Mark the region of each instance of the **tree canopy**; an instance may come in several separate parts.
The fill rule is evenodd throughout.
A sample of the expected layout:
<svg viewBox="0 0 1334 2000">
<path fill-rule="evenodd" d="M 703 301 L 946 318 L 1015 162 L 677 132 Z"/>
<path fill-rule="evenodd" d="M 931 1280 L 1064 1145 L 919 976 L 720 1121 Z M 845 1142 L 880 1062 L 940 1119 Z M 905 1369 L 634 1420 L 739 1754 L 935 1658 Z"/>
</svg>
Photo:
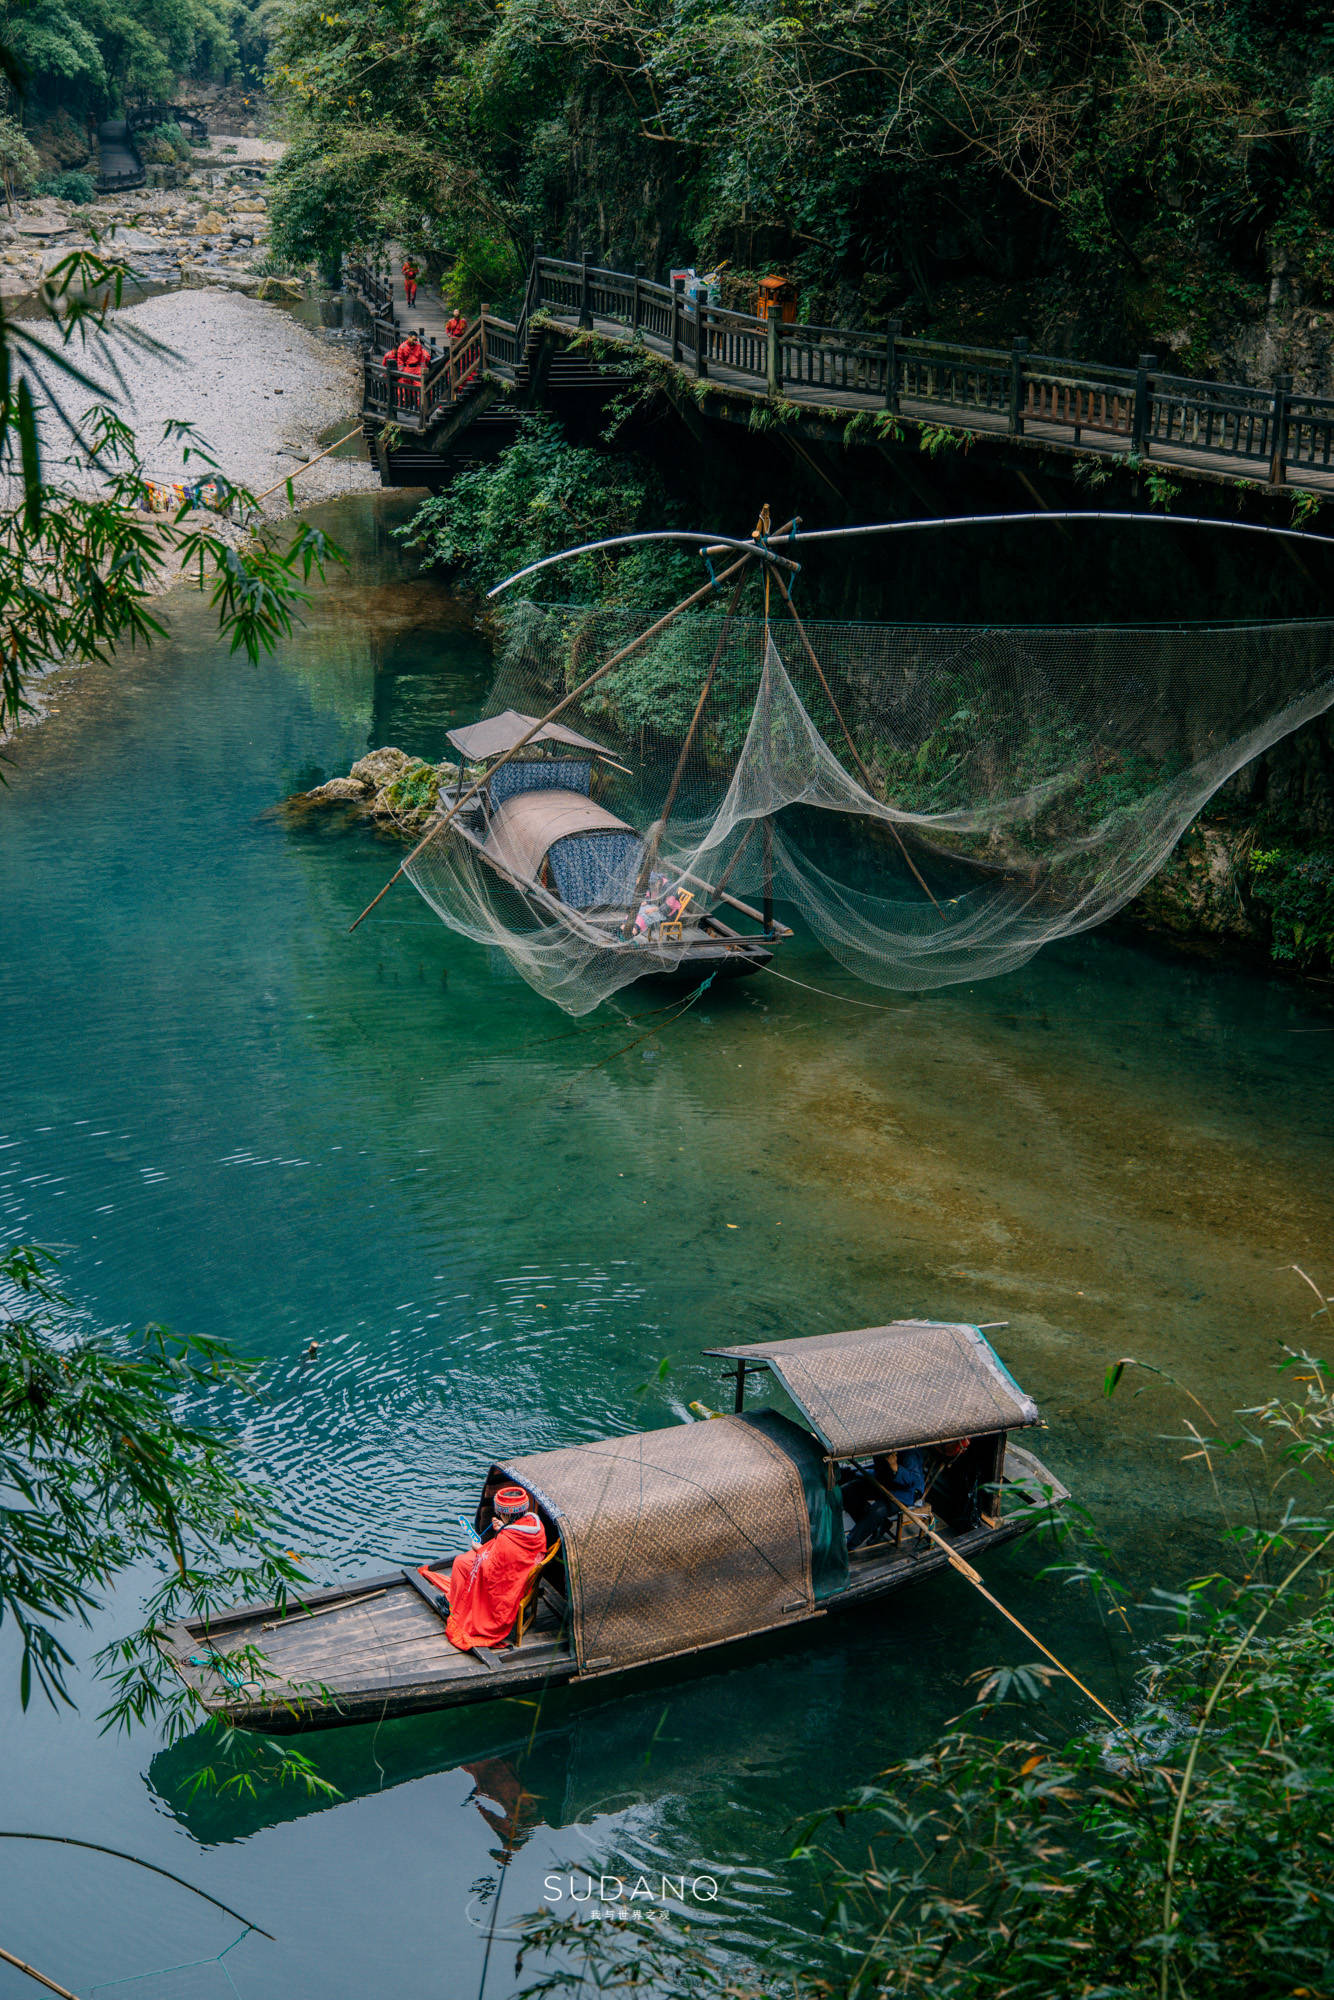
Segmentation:
<svg viewBox="0 0 1334 2000">
<path fill-rule="evenodd" d="M 742 7 L 733 0 L 516 0 L 477 10 L 446 0 L 352 0 L 332 12 L 315 0 L 282 0 L 274 23 L 274 83 L 286 105 L 295 146 L 279 178 L 274 225 L 292 253 L 315 257 L 383 232 L 408 239 L 466 282 L 481 265 L 487 297 L 500 297 L 503 264 L 516 277 L 538 239 L 562 253 L 587 247 L 620 265 L 726 261 L 747 274 L 779 263 L 801 283 L 805 318 L 868 321 L 889 312 L 979 338 L 1001 317 L 1045 339 L 1077 324 L 1082 350 L 1123 351 L 1149 333 L 1186 355 L 1221 312 L 1262 308 L 1266 279 L 1277 265 L 1298 270 L 1313 295 L 1334 297 L 1334 27 L 1314 0 L 1075 1 L 1068 7 L 986 0 L 760 0 Z"/>
</svg>

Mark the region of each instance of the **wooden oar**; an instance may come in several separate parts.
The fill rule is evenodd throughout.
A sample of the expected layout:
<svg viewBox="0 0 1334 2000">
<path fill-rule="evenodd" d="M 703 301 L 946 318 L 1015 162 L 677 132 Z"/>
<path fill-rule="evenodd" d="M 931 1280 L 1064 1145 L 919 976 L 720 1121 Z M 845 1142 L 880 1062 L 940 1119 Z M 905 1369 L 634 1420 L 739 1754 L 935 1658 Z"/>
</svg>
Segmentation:
<svg viewBox="0 0 1334 2000">
<path fill-rule="evenodd" d="M 386 1588 L 381 1588 L 313 1610 L 303 1605 L 299 1607 L 306 1619 L 322 1617 L 386 1595 Z M 266 1632 L 284 1628 L 297 1613 L 262 1625 L 261 1630 Z"/>
<path fill-rule="evenodd" d="M 1069 1668 L 985 1587 L 978 1572 L 957 1553 L 948 1541 L 918 1519 L 912 1510 L 878 1480 L 873 1478 L 871 1483 L 923 1534 L 944 1552 L 951 1567 L 965 1577 L 979 1593 L 1034 1645 L 1101 1710 L 1117 1728 L 1123 1727 L 1118 1718 Z"/>
</svg>

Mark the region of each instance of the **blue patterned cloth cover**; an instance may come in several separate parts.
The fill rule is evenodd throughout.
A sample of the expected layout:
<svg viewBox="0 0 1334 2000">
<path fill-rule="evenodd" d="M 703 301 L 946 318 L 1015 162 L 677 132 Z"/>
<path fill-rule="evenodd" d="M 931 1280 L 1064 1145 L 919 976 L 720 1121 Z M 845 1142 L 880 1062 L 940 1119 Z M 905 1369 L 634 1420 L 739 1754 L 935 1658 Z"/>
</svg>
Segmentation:
<svg viewBox="0 0 1334 2000">
<path fill-rule="evenodd" d="M 569 759 L 513 761 L 496 769 L 488 782 L 493 807 L 499 807 L 505 799 L 522 792 L 552 789 L 567 789 L 587 796 L 590 792 L 591 759 Z"/>
<path fill-rule="evenodd" d="M 631 832 L 605 831 L 567 835 L 554 843 L 547 856 L 559 897 L 576 910 L 603 906 L 626 907 L 632 894 L 643 851 L 641 839 Z"/>
</svg>

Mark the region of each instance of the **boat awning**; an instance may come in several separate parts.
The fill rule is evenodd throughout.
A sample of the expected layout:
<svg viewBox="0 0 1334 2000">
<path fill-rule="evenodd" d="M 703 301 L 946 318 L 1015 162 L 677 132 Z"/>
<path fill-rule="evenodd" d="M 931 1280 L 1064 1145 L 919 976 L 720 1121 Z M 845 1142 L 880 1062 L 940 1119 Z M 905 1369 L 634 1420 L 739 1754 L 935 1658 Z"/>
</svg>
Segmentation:
<svg viewBox="0 0 1334 2000">
<path fill-rule="evenodd" d="M 710 1355 L 771 1369 L 834 1458 L 847 1458 L 1038 1424 L 1038 1407 L 1020 1388 L 978 1328 L 963 1324 L 909 1320 L 878 1327 L 705 1350 Z"/>
<path fill-rule="evenodd" d="M 561 1537 L 567 1577 L 571 1632 L 581 1672 L 595 1673 L 677 1655 L 709 1644 L 782 1625 L 814 1609 L 811 1530 L 802 1477 L 789 1452 L 745 1418 L 730 1417 L 615 1437 L 509 1460 L 490 1469 L 486 1497 L 502 1482 L 518 1481 L 535 1499 Z"/>
<path fill-rule="evenodd" d="M 535 880 L 546 855 L 555 842 L 574 834 L 607 833 L 633 834 L 633 828 L 582 793 L 559 789 L 516 793 L 503 801 L 492 815 L 483 852 L 525 883 Z"/>
<path fill-rule="evenodd" d="M 508 708 L 498 714 L 448 732 L 448 740 L 470 761 L 481 762 L 514 749 L 535 726 L 539 719 Z M 535 743 L 555 742 L 601 755 L 610 755 L 603 746 L 558 723 L 550 723 L 541 728 L 530 740 Z"/>
</svg>

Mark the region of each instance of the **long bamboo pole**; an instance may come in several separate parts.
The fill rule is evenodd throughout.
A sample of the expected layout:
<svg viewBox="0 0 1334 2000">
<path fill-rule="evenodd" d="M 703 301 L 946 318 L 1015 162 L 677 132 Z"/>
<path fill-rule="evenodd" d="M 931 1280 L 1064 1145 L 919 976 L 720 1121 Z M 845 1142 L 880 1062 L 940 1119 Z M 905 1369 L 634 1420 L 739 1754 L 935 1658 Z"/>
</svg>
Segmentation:
<svg viewBox="0 0 1334 2000">
<path fill-rule="evenodd" d="M 284 476 L 272 486 L 254 497 L 257 505 L 290 481 L 299 477 L 309 468 L 334 452 L 360 433 L 360 426 L 315 456 Z"/>
<path fill-rule="evenodd" d="M 794 607 L 790 593 L 782 576 L 773 572 L 803 646 L 829 702 L 868 793 L 875 797 L 875 787 L 835 698 L 801 620 Z M 917 867 L 896 825 L 890 820 L 889 826 L 914 877 L 938 913 L 943 916 L 938 902 Z"/>
<path fill-rule="evenodd" d="M 6 1950 L 0 1947 L 0 1960 L 4 1961 L 57 1995 L 63 2000 L 77 2000 L 77 1996 L 73 1995 L 70 1991 Z"/>
<path fill-rule="evenodd" d="M 689 753 L 722 656 L 737 607 L 747 579 L 744 558 L 742 572 L 738 577 L 726 611 L 716 648 L 692 716 L 663 804 L 645 839 L 644 850 L 622 932 L 623 938 L 631 935 L 637 911 L 649 882 L 667 819 L 673 807 L 684 773 Z"/>
<path fill-rule="evenodd" d="M 352 936 L 357 924 L 366 920 L 382 896 L 387 896 L 394 884 L 410 867 L 425 846 L 454 819 L 471 798 L 475 798 L 492 777 L 492 772 L 496 772 L 523 748 L 536 736 L 570 706 L 570 702 L 577 702 L 581 694 L 587 694 L 594 683 L 636 653 L 660 632 L 664 632 L 683 612 L 687 612 L 714 594 L 717 584 L 724 584 L 751 560 L 750 556 L 740 556 L 737 562 L 733 562 L 716 578 L 711 578 L 709 582 L 673 606 L 671 612 L 664 612 L 655 624 L 651 624 L 646 631 L 616 652 L 589 676 L 567 694 L 537 722 L 515 744 L 511 744 L 503 756 L 499 756 L 489 770 L 462 794 L 462 798 L 457 798 L 441 820 L 437 820 L 422 836 L 410 854 L 402 860 L 378 896 L 368 903 L 354 924 L 348 924 L 348 936 Z"/>
<path fill-rule="evenodd" d="M 873 1478 L 872 1483 L 914 1526 L 917 1530 L 942 1549 L 951 1567 L 966 1578 L 975 1589 L 1034 1645 L 1104 1713 L 1115 1726 L 1122 1727 L 1119 1718 L 1039 1639 L 985 1587 L 979 1574 L 952 1546 L 946 1539 L 920 1521 L 904 1503 L 878 1480 Z"/>
</svg>

